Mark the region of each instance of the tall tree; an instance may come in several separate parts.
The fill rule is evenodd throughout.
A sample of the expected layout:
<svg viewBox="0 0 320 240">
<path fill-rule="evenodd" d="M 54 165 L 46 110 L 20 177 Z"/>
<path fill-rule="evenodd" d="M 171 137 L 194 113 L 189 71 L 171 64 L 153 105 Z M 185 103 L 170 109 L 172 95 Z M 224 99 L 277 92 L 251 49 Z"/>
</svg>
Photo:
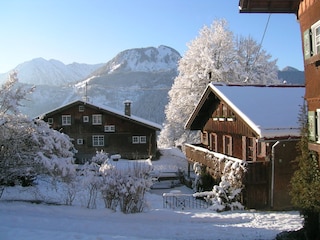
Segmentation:
<svg viewBox="0 0 320 240">
<path fill-rule="evenodd" d="M 180 59 L 178 69 L 179 72 L 169 93 L 169 101 L 165 110 L 166 118 L 163 129 L 160 134 L 159 139 L 159 145 L 163 147 L 174 146 L 180 145 L 187 141 L 194 141 L 196 134 L 185 130 L 184 126 L 209 82 L 241 83 L 245 82 L 258 83 L 264 83 L 277 82 L 277 69 L 275 65 L 276 61 L 269 61 L 270 57 L 266 52 L 261 50 L 259 45 L 250 38 L 242 38 L 236 41 L 233 34 L 228 28 L 227 20 L 215 20 L 210 26 L 204 26 L 200 31 L 198 36 L 188 44 L 188 49 L 183 57 Z"/>
<path fill-rule="evenodd" d="M 251 36 L 245 37 L 240 36 L 235 40 L 236 60 L 234 66 L 234 74 L 233 78 L 235 82 L 245 83 L 252 84 L 258 83 L 259 84 L 268 84 L 279 83 L 278 76 L 278 68 L 276 64 L 278 60 L 271 60 L 271 55 L 266 53 L 261 47 Z"/>
</svg>

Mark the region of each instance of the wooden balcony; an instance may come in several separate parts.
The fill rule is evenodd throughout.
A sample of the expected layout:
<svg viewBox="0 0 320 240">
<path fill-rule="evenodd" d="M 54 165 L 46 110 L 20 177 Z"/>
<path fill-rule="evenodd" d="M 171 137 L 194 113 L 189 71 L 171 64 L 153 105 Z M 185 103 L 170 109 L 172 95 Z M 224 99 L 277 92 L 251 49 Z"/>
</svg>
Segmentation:
<svg viewBox="0 0 320 240">
<path fill-rule="evenodd" d="M 269 204 L 269 188 L 270 182 L 269 178 L 270 174 L 270 162 L 255 162 L 251 161 L 249 162 L 239 159 L 235 158 L 211 151 L 200 145 L 185 144 L 185 153 L 187 158 L 190 163 L 198 162 L 205 166 L 208 173 L 215 179 L 219 179 L 221 176 L 225 165 L 228 160 L 237 161 L 241 163 L 246 165 L 246 171 L 243 177 L 243 183 L 245 187 L 243 190 L 243 203 L 246 207 L 250 208 L 263 209 L 268 208 Z"/>
</svg>

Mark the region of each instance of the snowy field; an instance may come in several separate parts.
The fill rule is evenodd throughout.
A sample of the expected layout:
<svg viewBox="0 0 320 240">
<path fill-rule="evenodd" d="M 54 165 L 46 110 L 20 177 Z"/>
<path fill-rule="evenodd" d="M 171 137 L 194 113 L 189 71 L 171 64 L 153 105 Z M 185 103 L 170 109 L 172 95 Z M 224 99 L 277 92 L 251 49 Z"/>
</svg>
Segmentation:
<svg viewBox="0 0 320 240">
<path fill-rule="evenodd" d="M 93 240 L 116 239 L 202 239 L 241 240 L 274 239 L 279 232 L 301 229 L 302 225 L 302 219 L 297 212 L 265 212 L 250 210 L 218 213 L 206 210 L 192 209 L 168 209 L 163 207 L 162 193 L 174 190 L 179 190 L 184 193 L 191 193 L 193 191 L 183 186 L 172 189 L 156 189 L 149 192 L 146 197 L 148 206 L 143 213 L 125 214 L 105 209 L 102 201 L 97 201 L 97 209 L 88 209 L 83 206 L 83 199 L 87 196 L 78 196 L 72 206 L 38 204 L 20 201 L 7 201 L 11 199 L 29 200 L 38 195 L 55 193 L 43 183 L 38 185 L 38 190 L 27 188 L 7 188 L 4 193 L 0 202 L 0 240 L 38 240 L 42 239 L 51 240 L 70 239 Z M 166 150 L 160 160 L 152 162 L 155 171 L 170 171 L 186 167 L 183 157 L 177 150 Z M 117 164 L 123 164 L 124 160 L 120 160 Z"/>
</svg>

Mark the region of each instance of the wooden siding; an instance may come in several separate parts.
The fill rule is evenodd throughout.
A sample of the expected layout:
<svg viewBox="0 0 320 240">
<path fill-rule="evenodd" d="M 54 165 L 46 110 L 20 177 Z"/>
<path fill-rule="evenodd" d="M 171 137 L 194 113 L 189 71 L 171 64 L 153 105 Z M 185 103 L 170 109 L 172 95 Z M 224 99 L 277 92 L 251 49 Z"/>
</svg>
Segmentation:
<svg viewBox="0 0 320 240">
<path fill-rule="evenodd" d="M 227 105 L 223 102 L 220 102 L 215 110 L 208 119 L 203 128 L 203 132 L 208 132 L 208 134 L 212 133 L 216 134 L 217 138 L 217 152 L 224 153 L 223 146 L 223 138 L 226 134 L 232 137 L 232 156 L 240 159 L 247 160 L 243 158 L 243 153 L 242 138 L 243 136 L 256 138 L 257 136 L 245 122 L 238 115 L 234 113 L 232 109 L 229 109 Z M 225 108 L 225 116 L 221 109 Z M 206 148 L 210 149 L 210 142 Z"/>
<path fill-rule="evenodd" d="M 52 118 L 53 122 L 51 125 L 53 129 L 55 129 L 67 134 L 73 139 L 74 146 L 78 151 L 76 158 L 81 162 L 91 158 L 98 151 L 103 150 L 110 154 L 114 154 L 119 153 L 123 157 L 131 159 L 147 158 L 152 154 L 154 157 L 157 149 L 156 144 L 156 133 L 155 129 L 135 122 L 128 119 L 122 118 L 116 115 L 91 106 L 83 104 L 80 102 L 78 103 L 66 108 L 45 115 L 44 121 L 48 121 L 48 118 Z M 93 146 L 92 139 L 93 134 L 94 135 L 104 136 L 104 146 Z M 132 136 L 146 136 L 146 143 L 134 144 L 132 142 Z M 102 123 L 98 125 L 92 125 L 92 115 L 99 114 L 102 116 Z M 62 115 L 71 115 L 71 125 L 66 126 L 62 125 Z M 105 132 L 104 127 L 106 125 L 115 125 L 115 132 Z M 88 116 L 89 120 L 87 123 L 83 121 L 83 116 Z M 77 139 L 82 139 L 84 144 L 77 144 Z M 79 106 L 84 106 L 84 111 L 79 111 Z"/>
<path fill-rule="evenodd" d="M 269 161 L 247 161 L 247 171 L 243 183 L 245 187 L 243 191 L 242 196 L 244 206 L 248 208 L 282 210 L 292 209 L 291 198 L 289 194 L 290 186 L 290 180 L 296 168 L 295 164 L 293 162 L 297 155 L 297 141 L 293 141 L 289 139 L 288 141 L 282 140 L 275 148 L 274 160 L 272 158 L 271 153 L 271 149 L 275 142 L 270 143 L 268 149 L 266 149 Z M 220 178 L 224 166 L 213 161 L 212 161 L 214 153 L 210 152 L 205 146 L 199 145 L 193 145 L 187 144 L 185 147 L 185 152 L 187 159 L 190 163 L 198 162 L 205 166 L 206 166 L 207 172 L 215 179 Z M 271 201 L 272 181 L 272 177 L 274 178 L 273 195 L 273 201 Z M 274 175 L 272 175 L 272 164 L 274 164 Z"/>
<path fill-rule="evenodd" d="M 318 108 L 320 108 L 320 80 L 319 82 L 320 76 L 320 54 L 315 55 L 310 57 L 311 58 L 304 59 L 305 74 L 306 86 L 306 92 L 305 96 L 307 100 L 308 104 L 308 108 L 310 111 L 314 111 Z M 320 1 L 309 0 L 307 1 L 302 1 L 301 4 L 302 7 L 299 11 L 299 19 L 301 32 L 302 46 L 304 47 L 303 40 L 304 42 L 304 32 L 309 29 L 310 29 L 313 24 L 320 20 Z"/>
<path fill-rule="evenodd" d="M 304 60 L 305 81 L 306 89 L 305 96 L 307 103 L 308 111 L 315 111 L 320 108 L 320 54 L 315 55 L 310 57 L 304 54 Z M 304 36 L 305 32 L 308 32 L 312 25 L 320 20 L 320 0 L 303 0 L 300 4 L 298 15 L 300 26 L 302 45 L 303 51 L 305 54 L 306 48 L 305 50 Z M 316 151 L 320 155 L 320 144 L 309 142 L 309 149 L 312 151 Z"/>
</svg>

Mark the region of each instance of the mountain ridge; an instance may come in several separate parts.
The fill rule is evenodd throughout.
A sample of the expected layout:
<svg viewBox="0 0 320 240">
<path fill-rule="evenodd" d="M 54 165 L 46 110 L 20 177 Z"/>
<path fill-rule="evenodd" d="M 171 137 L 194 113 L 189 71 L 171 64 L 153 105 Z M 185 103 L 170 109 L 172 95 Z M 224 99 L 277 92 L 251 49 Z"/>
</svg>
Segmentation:
<svg viewBox="0 0 320 240">
<path fill-rule="evenodd" d="M 66 65 L 59 61 L 54 59 L 46 60 L 42 58 L 37 58 L 32 61 L 32 69 L 37 69 L 37 71 L 29 70 L 19 70 L 18 66 L 22 69 L 27 68 L 27 62 L 17 65 L 19 81 L 24 84 L 36 85 L 36 90 L 31 96 L 29 101 L 24 102 L 25 107 L 21 108 L 22 113 L 26 114 L 31 117 L 39 116 L 43 113 L 61 106 L 69 102 L 87 97 L 92 104 L 106 105 L 119 110 L 123 110 L 123 103 L 126 99 L 132 101 L 132 114 L 160 124 L 164 123 L 165 115 L 165 107 L 168 102 L 168 91 L 170 90 L 175 78 L 178 74 L 178 63 L 182 56 L 175 49 L 162 45 L 157 47 L 135 48 L 122 51 L 106 63 L 96 64 L 88 64 L 72 63 Z M 300 85 L 304 84 L 304 72 L 288 66 L 278 72 L 279 78 L 288 84 L 296 84 Z M 28 78 L 21 73 L 32 72 Z M 54 81 L 46 78 L 46 76 L 50 76 Z M 66 71 L 65 76 L 59 77 Z"/>
</svg>

